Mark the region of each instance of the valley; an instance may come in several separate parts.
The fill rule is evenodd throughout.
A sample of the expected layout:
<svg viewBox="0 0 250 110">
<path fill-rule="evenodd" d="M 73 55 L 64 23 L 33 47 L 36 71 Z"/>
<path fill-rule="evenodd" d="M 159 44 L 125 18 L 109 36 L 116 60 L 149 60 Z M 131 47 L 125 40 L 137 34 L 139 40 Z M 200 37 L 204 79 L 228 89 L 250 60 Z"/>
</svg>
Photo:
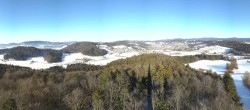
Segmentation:
<svg viewBox="0 0 250 110">
<path fill-rule="evenodd" d="M 32 67 L 36 67 L 32 69 L 44 69 L 49 68 L 55 66 L 61 66 L 65 67 L 70 64 L 81 63 L 91 64 L 96 65 L 105 65 L 113 61 L 130 57 L 137 55 L 152 53 L 160 53 L 172 56 L 185 56 L 205 54 L 208 55 L 226 55 L 230 50 L 230 48 L 228 48 L 216 45 L 214 46 L 206 46 L 206 44 L 200 42 L 192 41 L 169 42 L 155 41 L 127 41 L 121 42 L 119 45 L 119 40 L 117 44 L 117 42 L 107 43 L 97 43 L 95 48 L 99 48 L 107 51 L 107 53 L 102 55 L 102 56 L 95 55 L 95 56 L 83 54 L 82 52 L 78 51 L 70 51 L 70 50 L 62 52 L 61 56 L 56 59 L 61 59 L 57 62 L 49 62 L 44 59 L 44 56 L 28 57 L 27 60 L 17 60 L 12 58 L 8 59 L 4 59 L 4 54 L 7 54 L 3 52 L 2 51 L 2 55 L 0 55 L 0 63 L 5 64 L 10 64 L 19 66 Z M 82 42 L 83 46 L 81 47 L 85 48 L 88 44 L 86 46 L 85 42 Z M 37 66 L 32 66 L 32 65 L 36 65 Z M 42 65 L 46 65 L 47 66 L 42 66 Z M 64 50 L 62 46 L 62 50 Z M 66 48 L 68 47 L 63 46 Z M 88 49 L 91 50 L 91 48 Z"/>
<path fill-rule="evenodd" d="M 212 45 L 206 41 L 196 40 L 187 40 L 180 40 L 172 42 L 168 41 L 127 41 L 107 42 L 109 43 L 101 42 L 97 43 L 85 42 L 74 43 L 65 45 L 60 45 L 63 47 L 58 47 L 57 43 L 55 48 L 60 48 L 58 51 L 54 48 L 40 48 L 36 46 L 41 46 L 38 44 L 32 45 L 19 47 L 19 45 L 14 45 L 18 47 L 6 48 L 7 50 L 2 51 L 0 57 L 0 64 L 4 64 L 24 67 L 28 67 L 37 71 L 43 70 L 47 70 L 55 67 L 61 67 L 67 70 L 67 68 L 72 68 L 72 65 L 82 64 L 93 65 L 104 67 L 109 66 L 113 64 L 113 62 L 120 61 L 123 59 L 132 58 L 139 56 L 155 54 L 160 54 L 173 57 L 173 58 L 186 59 L 189 61 L 182 65 L 187 65 L 198 71 L 207 72 L 209 71 L 213 74 L 217 74 L 222 77 L 226 71 L 226 66 L 229 61 L 225 59 L 230 59 L 234 58 L 237 59 L 238 65 L 238 69 L 233 71 L 231 75 L 233 79 L 236 86 L 236 89 L 240 97 L 245 109 L 250 109 L 250 93 L 248 89 L 243 85 L 242 81 L 242 77 L 245 72 L 250 70 L 249 57 L 244 55 L 236 55 L 231 52 L 235 49 L 218 45 Z M 6 60 L 5 55 L 8 54 L 9 56 L 18 55 L 13 49 L 18 48 L 30 49 L 30 47 L 34 47 L 39 53 L 33 57 L 29 54 L 25 54 L 20 57 L 22 59 L 27 59 L 25 60 L 17 60 L 10 57 Z M 46 53 L 52 52 L 51 55 L 53 56 L 53 52 L 60 53 L 52 59 L 60 59 L 55 62 L 48 62 L 46 58 Z M 204 58 L 195 58 L 196 55 L 203 57 Z M 188 59 L 188 57 L 192 58 L 194 59 Z M 221 56 L 224 59 L 220 59 Z M 41 53 L 45 53 L 45 54 L 38 54 Z M 214 58 L 213 56 L 218 56 Z M 211 56 L 211 58 L 208 57 Z"/>
</svg>

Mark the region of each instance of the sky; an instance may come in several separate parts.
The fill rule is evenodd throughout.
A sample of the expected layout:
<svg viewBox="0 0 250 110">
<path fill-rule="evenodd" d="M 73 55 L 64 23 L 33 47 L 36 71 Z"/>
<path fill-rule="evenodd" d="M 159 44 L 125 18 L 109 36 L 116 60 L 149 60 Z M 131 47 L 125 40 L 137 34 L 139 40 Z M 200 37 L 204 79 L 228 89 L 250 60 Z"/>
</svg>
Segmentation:
<svg viewBox="0 0 250 110">
<path fill-rule="evenodd" d="M 245 38 L 250 36 L 250 5 L 250 0 L 0 0 L 0 42 L 18 42 L 35 40 L 58 41 L 105 41 L 128 40 L 153 40 L 179 38 L 221 37 L 243 37 Z"/>
</svg>

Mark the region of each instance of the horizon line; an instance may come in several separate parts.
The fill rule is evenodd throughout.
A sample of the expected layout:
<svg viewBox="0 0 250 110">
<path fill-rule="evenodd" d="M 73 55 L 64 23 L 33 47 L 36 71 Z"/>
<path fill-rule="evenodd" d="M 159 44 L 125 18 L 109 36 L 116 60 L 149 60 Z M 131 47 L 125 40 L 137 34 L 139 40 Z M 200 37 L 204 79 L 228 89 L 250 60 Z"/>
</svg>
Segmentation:
<svg viewBox="0 0 250 110">
<path fill-rule="evenodd" d="M 125 39 L 121 40 L 105 41 L 99 41 L 83 40 L 78 40 L 80 41 L 75 40 L 69 41 L 71 40 L 64 41 L 46 40 L 33 40 L 17 41 L 7 41 L 1 42 L 0 40 L 0 44 L 5 44 L 18 43 L 33 42 L 37 41 L 44 42 L 53 42 L 57 43 L 64 42 L 98 42 L 102 43 L 111 42 L 128 41 L 154 41 L 169 40 L 176 40 L 181 39 L 181 40 L 200 39 L 231 39 L 229 38 L 236 39 L 250 39 L 249 37 L 195 37 L 187 38 L 183 38 L 179 37 L 181 38 L 169 38 L 163 39 L 147 40 L 133 40 Z"/>
</svg>

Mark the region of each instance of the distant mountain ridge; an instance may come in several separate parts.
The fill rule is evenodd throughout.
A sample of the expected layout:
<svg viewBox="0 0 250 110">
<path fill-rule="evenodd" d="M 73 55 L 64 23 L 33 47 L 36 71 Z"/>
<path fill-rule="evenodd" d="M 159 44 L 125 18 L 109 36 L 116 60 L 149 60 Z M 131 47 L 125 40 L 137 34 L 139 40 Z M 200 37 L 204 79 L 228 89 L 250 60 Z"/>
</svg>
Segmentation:
<svg viewBox="0 0 250 110">
<path fill-rule="evenodd" d="M 165 42 L 164 46 L 173 46 L 171 47 L 177 46 L 171 43 L 176 42 L 180 44 L 187 44 L 189 48 L 192 48 L 194 45 L 191 43 L 195 41 L 202 42 L 207 45 L 210 44 L 206 42 L 221 42 L 222 40 L 222 43 L 213 43 L 213 45 L 218 45 L 225 46 L 231 48 L 232 48 L 237 51 L 246 51 L 246 53 L 250 53 L 249 52 L 248 48 L 243 48 L 242 49 L 242 45 L 247 45 L 249 48 L 249 44 L 245 44 L 241 42 L 250 42 L 250 38 L 197 38 L 183 39 L 177 38 L 179 39 L 171 39 L 152 41 L 132 41 L 127 40 L 111 42 L 60 42 L 38 41 L 28 41 L 19 43 L 1 44 L 0 45 L 0 54 L 4 55 L 4 59 L 7 60 L 11 59 L 20 60 L 26 60 L 31 57 L 40 57 L 40 56 L 44 57 L 44 59 L 50 63 L 57 62 L 61 62 L 62 57 L 63 53 L 82 53 L 83 55 L 94 56 L 103 56 L 107 54 L 109 49 L 110 50 L 114 49 L 118 50 L 122 49 L 118 47 L 125 47 L 129 49 L 131 49 L 135 51 L 143 51 L 149 49 L 154 49 L 156 45 L 160 46 L 162 42 Z M 225 41 L 232 41 L 235 43 L 234 47 L 230 44 L 224 42 Z M 185 49 L 185 47 L 181 48 L 180 47 L 177 49 Z M 105 47 L 99 48 L 103 45 L 107 47 Z M 237 48 L 234 48 L 236 44 L 237 43 Z M 221 45 L 223 44 L 227 44 L 228 45 Z M 124 51 L 128 51 L 126 50 L 121 50 Z M 115 47 L 117 46 L 118 48 Z"/>
<path fill-rule="evenodd" d="M 54 49 L 58 50 L 68 45 L 75 43 L 74 41 L 70 42 L 57 42 L 41 41 L 27 41 L 25 42 L 17 43 L 1 44 L 0 45 L 0 49 L 3 49 L 16 47 L 20 46 L 33 47 L 45 49 Z"/>
<path fill-rule="evenodd" d="M 250 42 L 250 38 L 239 38 L 235 37 L 229 38 L 217 38 L 209 37 L 205 37 L 203 38 L 187 38 L 185 39 L 181 38 L 171 39 L 157 40 L 158 41 L 179 41 L 190 40 L 205 41 L 233 41 L 246 42 Z"/>
<path fill-rule="evenodd" d="M 182 41 L 188 41 L 192 40 L 201 41 L 233 41 L 246 42 L 250 42 L 250 38 L 239 38 L 235 37 L 229 38 L 217 38 L 209 37 L 205 37 L 203 38 L 181 38 L 171 39 L 153 40 L 149 41 L 145 40 L 125 40 L 110 42 L 94 42 L 96 43 L 108 45 L 132 45 L 133 42 L 141 43 L 142 42 L 165 42 Z M 60 42 L 41 41 L 40 41 L 24 41 L 26 42 L 15 43 L 1 44 L 0 42 L 0 49 L 10 48 L 20 46 L 29 46 L 39 48 L 46 48 L 55 49 L 62 48 L 64 46 L 70 45 L 76 43 L 76 41 Z"/>
</svg>

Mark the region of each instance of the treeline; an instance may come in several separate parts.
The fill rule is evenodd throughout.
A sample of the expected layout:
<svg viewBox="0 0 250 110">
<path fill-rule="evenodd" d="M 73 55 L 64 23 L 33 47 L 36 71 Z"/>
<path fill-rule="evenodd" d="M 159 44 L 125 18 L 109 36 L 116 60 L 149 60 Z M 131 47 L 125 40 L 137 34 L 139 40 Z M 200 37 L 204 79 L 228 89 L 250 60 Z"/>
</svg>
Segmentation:
<svg viewBox="0 0 250 110">
<path fill-rule="evenodd" d="M 226 47 L 232 48 L 232 52 L 237 55 L 249 55 L 250 53 L 250 44 L 242 43 L 244 42 L 232 41 L 219 41 L 217 42 L 210 42 L 207 44 L 214 45 L 218 45 Z"/>
<path fill-rule="evenodd" d="M 144 54 L 142 55 L 113 62 L 105 66 L 83 65 L 79 64 L 73 65 L 69 65 L 67 69 L 59 67 L 55 67 L 45 70 L 34 70 L 27 68 L 18 67 L 14 66 L 0 65 L 0 71 L 1 75 L 0 82 L 0 109 L 10 108 L 9 110 L 19 109 L 22 110 L 87 110 L 91 109 L 96 110 L 134 110 L 147 109 L 148 101 L 148 88 L 151 92 L 151 97 L 153 109 L 158 110 L 184 110 L 202 109 L 217 110 L 241 110 L 242 106 L 237 98 L 236 101 L 234 94 L 238 94 L 233 90 L 227 91 L 228 85 L 232 86 L 233 83 L 227 84 L 232 80 L 226 80 L 215 74 L 202 72 L 194 70 L 180 62 L 176 58 L 160 54 Z M 233 95 L 229 92 L 235 92 Z M 149 88 L 149 84 L 152 86 Z"/>
<path fill-rule="evenodd" d="M 176 56 L 175 58 L 182 62 L 183 63 L 190 63 L 201 60 L 228 60 L 230 59 L 226 56 L 220 55 L 211 55 L 199 54 L 201 55 L 197 55 L 183 56 Z"/>
<path fill-rule="evenodd" d="M 62 56 L 63 53 L 80 52 L 85 55 L 96 56 L 101 56 L 107 54 L 107 51 L 102 49 L 98 48 L 96 43 L 88 42 L 80 42 L 68 46 L 60 50 L 46 49 L 40 49 L 33 47 L 23 47 L 23 46 L 11 48 L 9 49 L 4 49 L 0 50 L 0 54 L 5 54 L 4 57 L 5 60 L 13 59 L 16 60 L 26 60 L 31 57 L 36 57 L 43 56 L 45 60 L 49 62 L 49 63 L 60 62 L 61 62 Z"/>
<path fill-rule="evenodd" d="M 77 63 L 78 64 L 74 64 L 68 65 L 66 70 L 64 71 L 70 71 L 68 72 L 73 71 L 96 71 L 102 69 L 104 69 L 104 66 L 94 65 L 85 64 Z"/>
</svg>

